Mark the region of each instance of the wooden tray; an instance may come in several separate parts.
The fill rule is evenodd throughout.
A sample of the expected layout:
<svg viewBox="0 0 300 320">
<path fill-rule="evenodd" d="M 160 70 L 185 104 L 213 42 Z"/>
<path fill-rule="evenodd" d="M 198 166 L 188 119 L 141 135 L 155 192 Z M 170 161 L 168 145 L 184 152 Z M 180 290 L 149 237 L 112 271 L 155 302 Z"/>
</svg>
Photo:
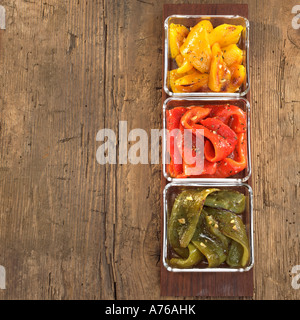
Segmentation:
<svg viewBox="0 0 300 320">
<path fill-rule="evenodd" d="M 172 273 L 167 271 L 161 261 L 161 296 L 178 296 L 191 297 L 195 296 L 208 297 L 253 297 L 254 286 L 253 285 L 253 270 L 245 273 Z M 177 5 L 165 4 L 163 14 L 163 23 L 168 16 L 176 14 L 189 15 L 239 15 L 248 18 L 248 4 L 185 4 Z M 162 174 L 162 191 L 166 185 L 168 183 Z M 163 102 L 168 98 L 167 94 L 163 90 L 162 97 Z M 161 221 L 162 231 L 163 229 L 163 208 L 162 206 Z M 250 102 L 250 91 L 245 98 Z M 162 247 L 163 233 L 161 239 L 161 249 Z M 163 47 L 164 45 L 164 33 L 163 31 Z M 252 185 L 250 180 L 249 184 Z"/>
</svg>

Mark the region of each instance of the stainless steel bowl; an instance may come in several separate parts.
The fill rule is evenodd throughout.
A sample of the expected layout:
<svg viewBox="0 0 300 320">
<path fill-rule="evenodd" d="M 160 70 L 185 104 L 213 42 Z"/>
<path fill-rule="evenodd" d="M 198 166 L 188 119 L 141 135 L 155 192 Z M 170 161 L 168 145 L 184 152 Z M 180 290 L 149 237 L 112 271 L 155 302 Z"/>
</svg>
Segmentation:
<svg viewBox="0 0 300 320">
<path fill-rule="evenodd" d="M 164 176 L 169 182 L 184 183 L 217 183 L 221 184 L 223 183 L 227 184 L 231 183 L 244 183 L 250 178 L 251 174 L 251 143 L 250 138 L 251 134 L 250 121 L 250 103 L 246 99 L 242 98 L 232 98 L 228 97 L 212 98 L 205 98 L 188 97 L 184 98 L 170 98 L 165 101 L 163 105 L 163 133 L 164 131 L 162 147 L 163 165 L 163 172 Z M 172 109 L 176 107 L 187 107 L 197 105 L 197 106 L 214 105 L 225 105 L 230 104 L 239 107 L 246 112 L 247 116 L 247 149 L 248 165 L 246 169 L 236 175 L 232 177 L 219 179 L 220 178 L 191 178 L 179 179 L 170 177 L 167 168 L 168 151 L 167 148 L 167 132 L 166 115 L 166 111 Z"/>
<path fill-rule="evenodd" d="M 165 33 L 165 41 L 164 72 L 164 89 L 167 95 L 173 97 L 199 96 L 204 97 L 220 96 L 237 97 L 245 96 L 250 89 L 249 66 L 249 35 L 250 25 L 248 20 L 243 17 L 235 15 L 213 15 L 209 16 L 201 15 L 172 15 L 167 18 L 164 23 Z M 181 93 L 173 93 L 168 82 L 168 72 L 177 68 L 176 63 L 170 56 L 169 43 L 169 27 L 171 23 L 181 24 L 187 27 L 194 27 L 199 21 L 204 20 L 210 20 L 214 27 L 223 24 L 242 25 L 244 28 L 239 44 L 238 44 L 245 54 L 243 63 L 246 69 L 246 78 L 244 83 L 238 92 L 234 93 L 229 93 L 203 92 Z"/>
<path fill-rule="evenodd" d="M 184 273 L 189 272 L 234 272 L 246 272 L 251 270 L 254 264 L 254 253 L 253 230 L 253 192 L 251 187 L 246 184 L 236 184 L 222 185 L 214 183 L 208 184 L 182 184 L 170 183 L 165 188 L 163 194 L 163 198 L 164 214 L 163 219 L 164 223 L 163 230 L 163 266 L 170 272 Z M 248 265 L 244 268 L 232 268 L 228 267 L 208 268 L 205 267 L 201 268 L 180 269 L 174 268 L 168 264 L 169 247 L 167 235 L 168 221 L 176 196 L 182 192 L 183 190 L 197 188 L 197 187 L 210 188 L 217 188 L 223 190 L 234 190 L 245 194 L 246 198 L 246 210 L 242 215 L 243 221 L 245 225 L 250 247 L 250 259 Z"/>
</svg>

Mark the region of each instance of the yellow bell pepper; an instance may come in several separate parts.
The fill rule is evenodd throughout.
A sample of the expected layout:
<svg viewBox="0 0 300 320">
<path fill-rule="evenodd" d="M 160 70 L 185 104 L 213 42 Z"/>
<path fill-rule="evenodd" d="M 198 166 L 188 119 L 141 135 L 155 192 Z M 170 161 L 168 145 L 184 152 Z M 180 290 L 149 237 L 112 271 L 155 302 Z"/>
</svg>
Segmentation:
<svg viewBox="0 0 300 320">
<path fill-rule="evenodd" d="M 236 92 L 242 85 L 243 84 L 246 77 L 246 68 L 242 65 L 235 64 L 230 67 L 231 75 L 231 80 L 229 85 L 226 91 L 232 93 Z"/>
<path fill-rule="evenodd" d="M 169 38 L 171 58 L 175 59 L 180 53 L 180 48 L 182 45 L 185 39 L 188 35 L 189 31 L 185 26 L 177 24 L 172 23 L 170 26 L 169 31 L 170 29 Z"/>
<path fill-rule="evenodd" d="M 242 64 L 243 60 L 243 52 L 236 44 L 232 44 L 222 49 L 223 53 L 224 60 L 227 66 L 229 66 L 229 67 L 234 64 Z"/>
<path fill-rule="evenodd" d="M 180 51 L 183 57 L 191 63 L 196 69 L 202 73 L 209 72 L 211 60 L 211 49 L 208 38 L 208 33 L 206 28 L 201 22 L 192 28 L 187 38 L 182 46 L 181 45 Z"/>
<path fill-rule="evenodd" d="M 179 92 L 193 92 L 200 91 L 204 92 L 205 91 L 209 91 L 208 84 L 208 79 L 209 75 L 207 74 L 202 74 L 196 70 L 193 70 L 195 71 L 191 73 L 179 78 L 175 81 L 174 85 L 178 93 Z"/>
<path fill-rule="evenodd" d="M 180 68 L 177 69 L 177 72 L 181 74 L 187 73 L 188 72 L 193 69 L 193 65 L 189 62 L 189 60 L 184 59 L 184 60 Z"/>
<path fill-rule="evenodd" d="M 239 41 L 243 30 L 243 26 L 239 26 L 233 25 L 223 24 L 213 29 L 213 30 L 209 35 L 209 42 L 211 46 L 215 44 L 215 43 L 219 43 L 221 48 L 228 46 L 232 44 L 237 44 Z"/>
<path fill-rule="evenodd" d="M 208 33 L 212 32 L 213 31 L 213 27 L 212 23 L 208 20 L 203 20 L 200 22 L 194 27 L 191 29 L 195 28 L 199 29 L 201 28 L 205 28 Z"/>
<path fill-rule="evenodd" d="M 179 68 L 183 65 L 184 61 L 184 57 L 180 54 L 178 54 L 175 59 L 176 62 Z"/>
<path fill-rule="evenodd" d="M 208 85 L 210 89 L 214 92 L 218 92 L 225 91 L 231 76 L 230 70 L 229 70 L 224 62 L 224 60 L 222 54 L 223 54 L 221 49 L 219 43 L 215 43 L 212 47 L 212 53 L 213 57 L 212 59 L 209 77 L 209 81 Z"/>
<path fill-rule="evenodd" d="M 168 80 L 170 87 L 171 91 L 175 93 L 178 93 L 183 92 L 179 90 L 181 89 L 177 89 L 177 87 L 175 85 L 176 80 L 180 78 L 181 76 L 182 78 L 182 74 L 178 74 L 177 71 L 177 69 L 173 70 L 168 73 Z"/>
</svg>

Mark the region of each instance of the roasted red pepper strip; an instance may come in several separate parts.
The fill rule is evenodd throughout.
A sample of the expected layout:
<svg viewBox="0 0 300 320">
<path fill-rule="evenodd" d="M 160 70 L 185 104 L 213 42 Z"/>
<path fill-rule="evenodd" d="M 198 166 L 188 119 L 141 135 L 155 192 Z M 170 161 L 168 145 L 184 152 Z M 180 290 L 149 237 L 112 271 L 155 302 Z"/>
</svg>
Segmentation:
<svg viewBox="0 0 300 320">
<path fill-rule="evenodd" d="M 230 105 L 225 105 L 221 106 L 216 106 L 212 108 L 211 117 L 214 117 L 220 120 L 224 123 L 228 125 L 233 131 L 237 133 L 241 133 L 246 132 L 247 128 L 247 123 L 246 114 L 243 110 L 236 106 Z"/>
<path fill-rule="evenodd" d="M 199 136 L 199 135 L 196 130 L 199 129 L 205 129 L 201 126 L 198 126 L 195 124 L 210 115 L 211 110 L 210 108 L 196 107 L 190 107 L 190 108 L 183 116 L 180 123 L 180 127 L 182 134 L 183 138 L 184 136 L 184 129 L 188 129 L 192 130 L 193 136 L 192 147 L 191 145 L 192 151 L 192 155 L 195 160 L 196 154 L 196 139 L 198 138 L 203 139 L 203 135 Z M 191 175 L 192 169 L 195 168 L 196 164 L 191 165 L 191 159 L 186 158 L 188 156 L 183 153 L 183 172 L 185 176 L 187 176 Z M 205 162 L 204 164 L 204 171 L 205 169 Z"/>
<path fill-rule="evenodd" d="M 211 163 L 204 159 L 204 156 L 202 148 L 199 151 L 197 148 L 197 141 L 199 146 L 201 142 L 199 139 L 203 140 L 204 138 L 205 137 L 198 134 L 197 135 L 193 134 L 192 137 L 191 145 L 188 145 L 189 141 L 184 141 L 184 145 L 185 147 L 183 151 L 183 172 L 184 176 L 193 176 L 203 174 L 207 172 L 210 174 L 214 174 L 218 167 Z M 196 165 L 197 165 L 196 160 L 197 156 L 201 157 L 203 158 L 199 158 L 204 160 L 202 173 L 197 171 L 201 170 L 198 168 L 199 170 L 196 170 Z M 183 140 L 184 138 L 184 132 L 185 128 L 180 123 L 180 127 L 182 132 Z M 184 153 L 186 148 L 191 150 L 191 154 L 189 155 Z M 195 170 L 197 173 L 198 174 L 195 174 Z M 200 152 L 202 152 L 202 156 L 201 154 Z M 191 157 L 193 158 L 189 158 L 189 156 Z"/>
<path fill-rule="evenodd" d="M 205 144 L 205 156 L 208 161 L 213 162 L 217 162 L 222 160 L 233 152 L 237 143 L 237 137 L 233 130 L 232 130 L 220 120 L 211 118 L 200 120 L 208 116 L 209 116 L 211 112 L 211 108 L 194 107 L 187 112 L 181 119 L 181 125 L 186 129 L 191 129 L 197 136 L 196 129 L 204 129 L 204 136 L 209 140 Z M 184 172 L 188 175 L 188 168 L 184 165 Z M 202 124 L 197 124 L 200 122 Z"/>
<path fill-rule="evenodd" d="M 187 164 L 187 161 L 185 161 L 184 148 L 184 129 L 185 129 L 182 124 L 182 121 L 180 121 L 179 126 L 179 128 L 181 132 L 182 141 L 177 141 L 177 145 L 178 149 L 182 156 L 182 162 L 183 160 L 182 167 L 183 172 L 181 176 L 180 174 L 180 178 L 184 177 L 188 177 L 188 176 L 189 167 L 195 167 L 192 165 Z M 195 140 L 193 139 L 194 141 L 191 143 L 195 143 Z M 194 152 L 193 153 L 194 155 Z"/>
<path fill-rule="evenodd" d="M 229 177 L 238 173 L 244 170 L 247 166 L 247 137 L 245 133 L 241 133 L 237 135 L 238 139 L 238 142 L 235 150 L 233 154 L 233 159 L 229 158 L 227 158 L 219 163 L 216 173 L 211 177 L 216 178 L 224 178 Z"/>
<path fill-rule="evenodd" d="M 182 117 L 187 110 L 188 109 L 183 107 L 179 107 L 167 111 L 167 129 L 170 134 L 171 134 L 169 140 L 169 151 L 171 160 L 168 169 L 171 176 L 172 177 L 176 177 L 181 174 L 183 173 L 183 167 L 181 154 L 178 148 L 177 143 L 178 138 L 175 134 L 171 135 L 172 130 L 177 129 L 179 129 L 180 121 Z"/>
<path fill-rule="evenodd" d="M 196 134 L 196 129 L 203 129 L 203 127 L 196 124 L 198 123 L 209 116 L 211 112 L 211 108 L 197 107 L 192 107 L 182 116 L 181 120 L 181 124 L 185 129 L 189 129 L 193 130 L 193 133 Z"/>
<path fill-rule="evenodd" d="M 247 167 L 247 152 L 246 133 L 247 129 L 246 114 L 243 110 L 235 106 L 225 105 L 214 106 L 179 108 L 167 111 L 167 129 L 171 130 L 176 129 L 180 129 L 181 135 L 170 136 L 170 147 L 171 162 L 169 166 L 170 176 L 178 178 L 185 178 L 189 176 L 198 177 L 223 178 L 234 175 L 243 170 Z M 196 152 L 196 140 L 199 138 L 203 139 L 205 136 L 205 146 L 204 153 L 205 155 L 203 173 L 198 176 L 192 175 L 193 169 L 196 164 L 190 164 L 191 160 L 188 156 L 195 158 Z M 192 142 L 190 146 L 184 144 L 184 129 L 191 129 L 194 134 Z M 192 151 L 190 155 L 184 155 L 183 146 L 188 147 Z M 195 130 L 202 129 L 204 132 L 204 137 Z M 182 164 L 177 164 L 179 158 Z"/>
<path fill-rule="evenodd" d="M 212 175 L 216 173 L 217 169 L 217 163 L 214 163 L 207 161 L 205 158 L 204 163 L 204 169 L 202 173 L 202 175 Z"/>
<path fill-rule="evenodd" d="M 204 132 L 206 138 L 210 141 L 206 141 L 205 146 L 205 156 L 208 161 L 213 162 L 217 162 L 222 160 L 231 154 L 234 150 L 236 146 L 237 142 L 237 137 L 234 131 L 231 129 L 220 120 L 213 118 L 207 118 L 209 119 L 202 120 L 201 124 L 206 128 Z"/>
<path fill-rule="evenodd" d="M 196 135 L 196 129 L 203 129 L 205 137 L 210 140 L 213 146 L 211 149 L 208 143 L 206 148 L 205 146 L 205 155 L 207 160 L 211 162 L 217 162 L 222 160 L 232 153 L 234 149 L 237 142 L 237 137 L 233 130 L 232 130 L 220 120 L 211 118 L 201 120 L 210 115 L 212 110 L 211 108 L 194 107 L 184 114 L 181 120 L 181 124 L 183 125 L 185 129 L 191 129 Z"/>
<path fill-rule="evenodd" d="M 180 121 L 182 117 L 188 110 L 187 108 L 182 107 L 178 107 L 167 111 L 166 116 L 167 114 L 167 128 L 168 130 L 179 129 L 179 127 Z"/>
</svg>

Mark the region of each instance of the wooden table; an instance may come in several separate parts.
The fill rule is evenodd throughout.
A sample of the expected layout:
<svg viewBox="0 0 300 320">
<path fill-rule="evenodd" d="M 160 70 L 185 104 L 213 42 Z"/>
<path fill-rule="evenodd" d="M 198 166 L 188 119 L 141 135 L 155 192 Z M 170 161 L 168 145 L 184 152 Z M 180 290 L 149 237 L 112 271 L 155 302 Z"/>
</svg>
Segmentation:
<svg viewBox="0 0 300 320">
<path fill-rule="evenodd" d="M 96 141 L 97 131 L 107 127 L 118 133 L 119 121 L 128 121 L 128 130 L 143 128 L 148 133 L 153 129 L 161 129 L 162 3 L 179 3 L 183 1 L 138 0 L 116 1 L 20 1 L 1 0 L 7 11 L 6 32 L 1 36 L 0 69 L 0 264 L 6 268 L 6 290 L 0 291 L 0 299 L 160 299 L 160 183 L 161 165 L 98 165 L 95 154 L 101 143 Z M 254 273 L 255 299 L 300 299 L 300 291 L 292 288 L 292 267 L 300 264 L 299 249 L 299 175 L 299 142 L 300 100 L 299 96 L 300 48 L 299 31 L 292 28 L 294 1 L 235 1 L 248 4 L 251 27 L 251 82 L 253 158 L 253 184 L 255 191 L 255 266 Z"/>
</svg>

